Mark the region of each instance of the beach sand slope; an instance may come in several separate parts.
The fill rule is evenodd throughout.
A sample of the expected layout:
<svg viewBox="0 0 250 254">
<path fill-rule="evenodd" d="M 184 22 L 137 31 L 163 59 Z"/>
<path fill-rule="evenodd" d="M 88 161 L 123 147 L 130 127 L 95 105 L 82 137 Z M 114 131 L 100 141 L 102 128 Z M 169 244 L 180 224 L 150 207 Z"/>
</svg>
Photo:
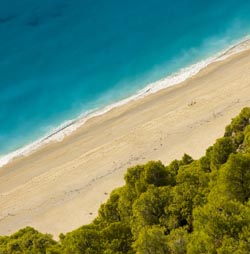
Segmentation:
<svg viewBox="0 0 250 254">
<path fill-rule="evenodd" d="M 225 126 L 230 123 L 231 118 L 237 115 L 243 107 L 250 106 L 250 51 L 245 51 L 220 62 L 211 64 L 195 76 L 180 84 L 160 91 L 112 110 L 105 114 L 91 119 L 75 132 L 60 142 L 50 143 L 28 156 L 16 159 L 0 169 L 0 234 L 10 234 L 27 225 L 34 227 L 41 231 L 53 234 L 56 239 L 60 232 L 67 232 L 92 221 L 96 217 L 100 204 L 106 201 L 110 192 L 115 188 L 124 184 L 123 177 L 128 167 L 151 160 L 161 160 L 164 164 L 182 157 L 183 153 L 187 153 L 196 159 L 204 154 L 206 148 L 214 143 L 215 139 L 223 135 Z"/>
</svg>

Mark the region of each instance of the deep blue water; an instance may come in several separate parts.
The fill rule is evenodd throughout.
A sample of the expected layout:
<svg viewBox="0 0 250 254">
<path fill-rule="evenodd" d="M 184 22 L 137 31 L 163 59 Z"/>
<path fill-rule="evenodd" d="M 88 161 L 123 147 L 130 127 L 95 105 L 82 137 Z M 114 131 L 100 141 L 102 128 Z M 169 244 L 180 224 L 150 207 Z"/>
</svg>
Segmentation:
<svg viewBox="0 0 250 254">
<path fill-rule="evenodd" d="M 39 138 L 67 120 L 75 118 L 85 111 L 106 105 L 131 95 L 148 84 L 172 73 L 181 68 L 196 62 L 224 48 L 250 32 L 250 0 L 211 0 L 207 1 L 195 0 L 128 0 L 124 1 L 110 0 L 45 0 L 41 1 L 27 0 L 0 0 L 0 154 L 5 154 Z"/>
</svg>

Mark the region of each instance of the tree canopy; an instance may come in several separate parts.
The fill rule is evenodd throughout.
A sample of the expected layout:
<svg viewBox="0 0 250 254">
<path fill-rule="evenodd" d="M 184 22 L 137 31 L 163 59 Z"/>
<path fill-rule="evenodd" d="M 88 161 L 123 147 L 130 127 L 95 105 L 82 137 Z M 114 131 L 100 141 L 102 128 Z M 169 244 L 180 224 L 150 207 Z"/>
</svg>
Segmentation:
<svg viewBox="0 0 250 254">
<path fill-rule="evenodd" d="M 244 108 L 238 116 L 226 128 L 224 137 L 217 139 L 214 145 L 208 148 L 204 156 L 197 160 L 193 160 L 189 155 L 185 154 L 181 160 L 175 160 L 166 166 L 159 161 L 151 161 L 143 165 L 139 165 L 129 168 L 125 176 L 125 185 L 116 189 L 111 193 L 107 202 L 100 207 L 98 215 L 92 223 L 81 227 L 65 235 L 61 234 L 59 242 L 54 241 L 51 235 L 41 233 L 32 228 L 27 227 L 10 236 L 0 236 L 0 254 L 34 254 L 119 254 L 123 253 L 132 254 L 202 254 L 241 254 L 250 253 L 250 118 L 250 108 Z"/>
</svg>

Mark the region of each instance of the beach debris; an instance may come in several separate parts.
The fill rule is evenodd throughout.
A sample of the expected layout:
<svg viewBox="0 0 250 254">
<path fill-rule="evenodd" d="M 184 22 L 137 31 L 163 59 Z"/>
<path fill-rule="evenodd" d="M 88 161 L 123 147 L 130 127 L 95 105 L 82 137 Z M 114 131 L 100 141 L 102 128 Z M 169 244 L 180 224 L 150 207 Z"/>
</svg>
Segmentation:
<svg viewBox="0 0 250 254">
<path fill-rule="evenodd" d="M 198 103 L 194 100 L 192 100 L 188 105 L 188 106 L 192 106 Z"/>
</svg>

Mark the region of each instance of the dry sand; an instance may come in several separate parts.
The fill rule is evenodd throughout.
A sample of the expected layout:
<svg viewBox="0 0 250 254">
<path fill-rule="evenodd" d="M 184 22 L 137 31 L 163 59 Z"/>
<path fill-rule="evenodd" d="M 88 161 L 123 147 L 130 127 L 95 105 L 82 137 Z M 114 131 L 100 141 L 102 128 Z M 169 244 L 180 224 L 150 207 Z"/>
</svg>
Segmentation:
<svg viewBox="0 0 250 254">
<path fill-rule="evenodd" d="M 151 160 L 161 160 L 165 163 L 182 156 L 185 151 L 196 159 L 204 154 L 206 148 L 214 143 L 215 139 L 223 135 L 224 127 L 230 123 L 231 118 L 237 115 L 243 107 L 250 106 L 250 50 L 231 57 L 224 61 L 211 64 L 197 75 L 183 83 L 114 109 L 107 113 L 89 120 L 86 124 L 61 142 L 53 143 L 47 145 L 27 157 L 19 158 L 0 169 L 0 234 L 10 234 L 27 225 L 32 226 L 43 232 L 52 233 L 56 237 L 61 232 L 67 232 L 91 221 L 96 216 L 100 204 L 106 201 L 108 195 L 114 188 L 123 185 L 123 176 L 128 167 Z"/>
</svg>

